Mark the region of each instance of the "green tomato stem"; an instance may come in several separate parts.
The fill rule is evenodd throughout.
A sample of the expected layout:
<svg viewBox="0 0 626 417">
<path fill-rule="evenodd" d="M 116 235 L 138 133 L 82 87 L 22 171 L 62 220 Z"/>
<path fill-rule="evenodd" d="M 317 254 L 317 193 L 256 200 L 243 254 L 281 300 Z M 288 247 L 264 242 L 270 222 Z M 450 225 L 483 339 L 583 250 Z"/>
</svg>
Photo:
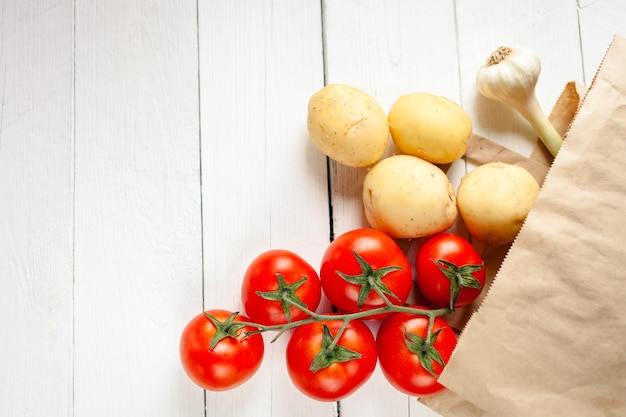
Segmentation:
<svg viewBox="0 0 626 417">
<path fill-rule="evenodd" d="M 452 308 L 443 308 L 432 310 L 400 305 L 394 305 L 384 293 L 381 289 L 374 285 L 373 290 L 384 300 L 385 306 L 369 310 L 363 310 L 358 312 L 345 314 L 319 314 L 309 309 L 302 303 L 287 296 L 283 297 L 283 300 L 301 310 L 311 317 L 293 322 L 289 321 L 285 324 L 271 325 L 263 325 L 252 322 L 236 322 L 240 328 L 245 326 L 256 328 L 256 330 L 246 332 L 244 337 L 269 331 L 278 330 L 277 334 L 271 341 L 272 343 L 289 330 L 301 326 L 322 321 L 337 320 L 343 320 L 342 325 L 330 344 L 326 348 L 326 355 L 332 355 L 333 351 L 337 346 L 340 338 L 352 320 L 363 319 L 374 316 L 387 313 L 397 313 L 402 312 L 411 314 L 420 315 L 428 317 L 428 327 L 424 347 L 429 349 L 431 342 L 435 318 L 452 312 Z"/>
<path fill-rule="evenodd" d="M 425 347 L 427 348 L 430 346 L 431 342 L 431 337 L 434 325 L 435 317 L 429 315 L 428 319 L 429 319 L 427 331 L 425 341 Z"/>
<path fill-rule="evenodd" d="M 342 325 L 335 336 L 334 337 L 332 342 L 328 347 L 326 353 L 328 355 L 330 355 L 337 344 L 339 339 L 344 332 L 348 325 L 350 321 L 345 319 Z"/>
<path fill-rule="evenodd" d="M 277 336 L 272 339 L 272 343 L 288 330 L 305 325 L 318 322 L 332 320 L 342 320 L 346 324 L 353 320 L 366 318 L 381 314 L 403 312 L 418 315 L 422 315 L 428 317 L 432 323 L 436 317 L 448 314 L 453 311 L 448 308 L 434 309 L 434 310 L 415 308 L 417 307 L 395 305 L 390 303 L 388 305 L 374 309 L 352 313 L 342 314 L 319 314 L 301 306 L 296 305 L 296 307 L 301 309 L 311 317 L 308 318 L 283 324 L 271 325 L 264 325 L 253 322 L 237 322 L 238 325 L 256 328 L 258 330 L 246 332 L 246 336 L 272 331 L 278 330 Z M 429 337 L 432 330 L 432 324 L 429 322 Z"/>
<path fill-rule="evenodd" d="M 375 292 L 384 302 L 387 307 L 393 307 L 394 305 L 383 291 L 376 285 L 374 285 L 374 279 L 370 277 L 370 283 L 372 288 Z"/>
</svg>

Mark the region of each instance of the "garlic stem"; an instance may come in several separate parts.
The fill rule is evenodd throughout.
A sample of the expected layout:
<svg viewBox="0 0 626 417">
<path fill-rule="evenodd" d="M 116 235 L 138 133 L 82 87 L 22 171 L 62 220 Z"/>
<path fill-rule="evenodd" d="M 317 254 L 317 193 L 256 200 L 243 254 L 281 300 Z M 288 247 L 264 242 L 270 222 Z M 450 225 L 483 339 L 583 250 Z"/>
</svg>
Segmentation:
<svg viewBox="0 0 626 417">
<path fill-rule="evenodd" d="M 563 141 L 561 135 L 557 132 L 555 128 L 542 111 L 534 93 L 528 99 L 524 105 L 516 109 L 532 126 L 542 142 L 553 156 L 557 154 Z"/>
<path fill-rule="evenodd" d="M 536 54 L 530 50 L 523 48 L 500 47 L 490 55 L 485 65 L 478 70 L 476 80 L 478 90 L 486 97 L 498 101 L 515 109 L 529 122 L 543 143 L 554 157 L 557 153 L 563 141 L 560 135 L 549 121 L 541 109 L 535 94 L 535 88 L 541 69 L 541 64 Z"/>
</svg>

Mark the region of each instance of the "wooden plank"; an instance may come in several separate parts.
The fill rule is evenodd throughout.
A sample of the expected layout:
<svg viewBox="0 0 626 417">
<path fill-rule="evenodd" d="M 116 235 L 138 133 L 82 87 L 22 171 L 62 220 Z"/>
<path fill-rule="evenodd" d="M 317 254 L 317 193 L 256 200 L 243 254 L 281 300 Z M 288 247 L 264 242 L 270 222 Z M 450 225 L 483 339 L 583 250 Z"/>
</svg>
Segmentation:
<svg viewBox="0 0 626 417">
<path fill-rule="evenodd" d="M 76 147 L 75 218 L 75 414 L 94 416 L 152 416 L 203 415 L 203 394 L 191 388 L 179 362 L 178 341 L 184 325 L 202 306 L 199 145 L 197 18 L 195 1 L 132 2 L 116 0 L 76 2 L 75 23 Z"/>
<path fill-rule="evenodd" d="M 577 5 L 575 0 L 512 2 L 487 2 L 472 0 L 457 3 L 460 73 L 464 106 L 471 116 L 474 123 L 474 132 L 497 142 L 523 155 L 529 155 L 536 142 L 536 136 L 527 122 L 513 110 L 495 101 L 486 99 L 477 91 L 475 83 L 476 72 L 493 50 L 502 45 L 528 47 L 535 51 L 541 59 L 542 70 L 536 89 L 537 98 L 544 111 L 548 115 L 568 80 L 582 82 L 581 62 L 577 18 Z"/>
<path fill-rule="evenodd" d="M 345 83 L 362 89 L 375 97 L 386 111 L 400 95 L 416 92 L 427 92 L 444 96 L 460 104 L 456 41 L 452 1 L 434 2 L 396 1 L 382 3 L 374 1 L 325 2 L 325 19 L 327 68 L 326 77 L 327 83 Z M 333 164 L 331 180 L 333 184 L 332 195 L 336 233 L 361 226 L 365 221 L 362 215 L 361 186 L 365 170 L 350 168 Z M 395 149 L 390 144 L 390 153 Z"/>
<path fill-rule="evenodd" d="M 374 96 L 386 111 L 400 95 L 417 92 L 426 92 L 444 96 L 460 104 L 460 94 L 453 1 L 434 2 L 392 1 L 385 2 L 367 1 L 333 2 L 327 1 L 324 9 L 325 23 L 326 83 L 344 83 L 360 88 Z M 378 366 L 373 376 L 361 389 L 341 403 L 341 416 L 376 415 L 403 415 L 436 416 L 433 412 L 395 389 L 386 381 Z M 333 164 L 331 174 L 334 233 L 338 235 L 351 229 L 368 225 L 363 216 L 361 195 L 362 181 L 367 169 L 357 169 Z M 456 181 L 465 173 L 463 161 L 458 161 L 449 171 L 452 180 Z M 376 323 L 370 323 L 372 329 L 376 332 Z"/>
<path fill-rule="evenodd" d="M 626 20 L 626 6 L 622 0 L 605 0 L 601 1 L 583 0 L 579 0 L 579 14 L 581 41 L 581 46 L 583 57 L 584 79 L 586 85 L 589 85 L 598 69 L 612 39 L 616 35 L 622 37 L 626 37 L 626 28 L 624 24 Z"/>
<path fill-rule="evenodd" d="M 72 336 L 72 201 L 73 173 L 72 8 L 72 1 L 4 2 L 0 5 L 0 304 L 0 328 L 3 332 L 0 347 L 0 416 L 49 415 L 72 415 L 72 367 L 73 355 Z"/>
<path fill-rule="evenodd" d="M 321 17 L 320 4 L 305 0 L 258 1 L 254 2 L 199 2 L 200 44 L 203 205 L 205 308 L 240 309 L 240 283 L 247 265 L 261 252 L 275 248 L 289 249 L 301 255 L 317 269 L 324 250 L 329 241 L 327 182 L 325 157 L 317 151 L 307 137 L 306 126 L 307 104 L 310 95 L 323 85 Z M 335 405 L 313 401 L 299 392 L 290 381 L 286 369 L 284 351 L 288 335 L 284 336 L 272 345 L 266 344 L 266 355 L 260 370 L 250 381 L 233 391 L 207 394 L 207 416 L 330 416 L 336 414 Z M 266 334 L 266 343 L 273 335 Z"/>
</svg>

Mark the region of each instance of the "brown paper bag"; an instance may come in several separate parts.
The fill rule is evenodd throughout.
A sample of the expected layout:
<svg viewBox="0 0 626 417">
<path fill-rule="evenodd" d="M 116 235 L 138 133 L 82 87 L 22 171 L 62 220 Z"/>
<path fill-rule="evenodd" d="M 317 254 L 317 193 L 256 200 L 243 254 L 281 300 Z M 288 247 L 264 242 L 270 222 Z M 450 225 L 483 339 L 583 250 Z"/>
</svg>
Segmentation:
<svg viewBox="0 0 626 417">
<path fill-rule="evenodd" d="M 595 78 L 568 132 L 566 139 L 547 176 L 535 204 L 503 263 L 484 301 L 465 327 L 456 350 L 439 381 L 449 389 L 443 395 L 421 400 L 445 417 L 491 417 L 566 416 L 571 417 L 626 416 L 626 270 L 620 266 L 626 256 L 626 174 L 623 168 L 626 158 L 626 39 L 615 37 Z"/>
</svg>

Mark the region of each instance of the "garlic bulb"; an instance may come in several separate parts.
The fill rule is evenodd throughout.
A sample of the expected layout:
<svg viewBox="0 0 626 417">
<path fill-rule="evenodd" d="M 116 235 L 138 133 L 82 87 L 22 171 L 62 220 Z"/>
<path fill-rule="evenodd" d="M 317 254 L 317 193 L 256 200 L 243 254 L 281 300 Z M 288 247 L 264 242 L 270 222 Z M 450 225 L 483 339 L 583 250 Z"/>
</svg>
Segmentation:
<svg viewBox="0 0 626 417">
<path fill-rule="evenodd" d="M 541 108 L 535 94 L 535 89 L 541 70 L 541 64 L 537 55 L 531 50 L 524 48 L 499 47 L 487 60 L 486 64 L 477 71 L 476 82 L 478 90 L 486 97 L 498 101 L 515 109 L 530 123 L 544 144 L 554 157 L 557 153 L 563 140 L 552 124 L 548 120 Z"/>
</svg>

